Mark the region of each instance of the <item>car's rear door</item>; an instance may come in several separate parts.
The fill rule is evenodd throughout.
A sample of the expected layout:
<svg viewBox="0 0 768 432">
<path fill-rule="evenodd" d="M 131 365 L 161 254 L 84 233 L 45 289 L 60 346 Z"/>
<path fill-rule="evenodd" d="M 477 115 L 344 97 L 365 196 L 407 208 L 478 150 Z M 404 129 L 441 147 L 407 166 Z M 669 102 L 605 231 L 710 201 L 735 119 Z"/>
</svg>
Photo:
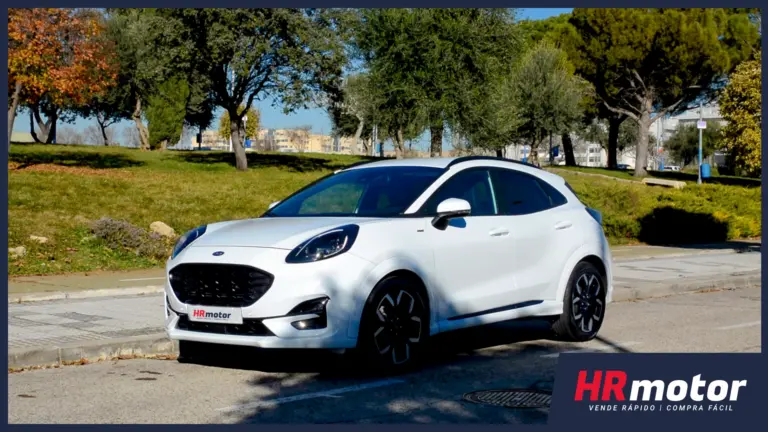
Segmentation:
<svg viewBox="0 0 768 432">
<path fill-rule="evenodd" d="M 515 169 L 493 168 L 491 174 L 495 196 L 503 224 L 510 228 L 509 242 L 513 257 L 508 264 L 514 273 L 514 291 L 508 294 L 509 302 L 523 303 L 549 299 L 554 296 L 565 261 L 580 246 L 581 238 L 574 228 L 574 208 L 568 205 L 565 197 L 545 181 L 536 176 Z"/>
</svg>

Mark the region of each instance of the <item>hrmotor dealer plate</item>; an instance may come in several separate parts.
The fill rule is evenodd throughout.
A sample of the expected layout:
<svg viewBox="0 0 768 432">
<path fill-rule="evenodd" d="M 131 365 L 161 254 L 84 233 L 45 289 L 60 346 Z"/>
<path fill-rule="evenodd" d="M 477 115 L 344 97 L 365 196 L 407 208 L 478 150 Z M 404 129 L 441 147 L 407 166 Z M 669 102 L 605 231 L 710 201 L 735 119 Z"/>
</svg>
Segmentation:
<svg viewBox="0 0 768 432">
<path fill-rule="evenodd" d="M 188 317 L 190 321 L 210 323 L 229 324 L 243 324 L 242 311 L 240 308 L 215 307 L 203 306 L 190 306 L 188 309 Z"/>
</svg>

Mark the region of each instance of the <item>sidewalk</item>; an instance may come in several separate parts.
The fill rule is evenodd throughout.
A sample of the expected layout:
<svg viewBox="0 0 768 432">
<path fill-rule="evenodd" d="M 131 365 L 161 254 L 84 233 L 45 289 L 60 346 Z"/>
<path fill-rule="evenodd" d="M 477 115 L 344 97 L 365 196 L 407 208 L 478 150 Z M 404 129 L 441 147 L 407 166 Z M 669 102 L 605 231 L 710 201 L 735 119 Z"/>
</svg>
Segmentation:
<svg viewBox="0 0 768 432">
<path fill-rule="evenodd" d="M 73 298 L 87 298 L 104 296 L 150 294 L 162 292 L 165 279 L 164 269 L 158 269 L 117 272 L 94 272 L 90 273 L 46 276 L 25 276 L 9 278 L 8 283 L 9 303 L 24 301 L 55 300 Z M 761 241 L 736 241 L 710 245 L 703 245 L 680 247 L 640 246 L 616 246 L 611 249 L 615 262 L 650 259 L 660 257 L 671 257 L 710 254 L 736 253 L 748 251 L 759 252 Z"/>
<path fill-rule="evenodd" d="M 165 338 L 163 327 L 163 298 L 160 292 L 141 295 L 103 296 L 88 298 L 8 303 L 9 367 L 77 361 L 81 358 L 108 358 L 120 355 L 167 353 L 173 351 L 174 345 Z M 760 284 L 761 254 L 759 250 L 746 253 L 735 253 L 733 246 L 704 249 L 682 248 L 658 248 L 642 246 L 614 249 L 614 301 L 623 301 L 714 289 L 741 288 Z M 36 284 L 44 289 L 70 288 L 71 293 L 77 287 L 100 287 L 96 282 L 85 285 L 77 285 L 85 276 L 44 277 L 34 281 L 15 282 L 29 290 Z M 162 283 L 162 279 L 154 280 L 151 272 L 100 276 L 103 285 L 135 282 Z M 146 279 L 137 282 L 129 279 Z"/>
</svg>

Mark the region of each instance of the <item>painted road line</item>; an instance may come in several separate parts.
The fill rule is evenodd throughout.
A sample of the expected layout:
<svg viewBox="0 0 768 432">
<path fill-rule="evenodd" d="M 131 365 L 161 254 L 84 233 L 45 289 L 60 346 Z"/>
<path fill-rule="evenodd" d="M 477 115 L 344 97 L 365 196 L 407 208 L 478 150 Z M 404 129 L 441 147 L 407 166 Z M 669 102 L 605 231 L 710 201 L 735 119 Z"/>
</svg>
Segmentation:
<svg viewBox="0 0 768 432">
<path fill-rule="evenodd" d="M 560 354 L 581 353 L 590 353 L 606 351 L 616 348 L 613 346 L 603 346 L 605 347 L 592 348 L 588 348 L 577 350 L 571 350 L 558 353 L 544 354 L 539 357 L 546 358 L 557 358 Z M 640 342 L 627 342 L 622 344 L 618 344 L 618 348 L 621 348 L 640 344 Z"/>
<path fill-rule="evenodd" d="M 119 280 L 119 282 L 126 282 L 139 281 L 158 280 L 162 280 L 166 278 L 164 277 L 154 277 L 152 278 L 141 278 L 131 279 Z"/>
<path fill-rule="evenodd" d="M 387 386 L 395 384 L 404 383 L 404 380 L 392 379 L 388 379 L 358 385 L 329 390 L 298 395 L 262 401 L 256 401 L 248 404 L 238 405 L 217 409 L 217 411 L 224 412 L 232 412 L 253 409 L 263 407 L 273 407 L 281 404 L 323 397 L 338 397 L 337 395 L 345 393 Z"/>
<path fill-rule="evenodd" d="M 720 327 L 716 329 L 718 330 L 728 330 L 744 328 L 749 327 L 758 326 L 762 323 L 759 319 L 758 321 L 756 321 L 745 323 L 728 326 Z"/>
</svg>

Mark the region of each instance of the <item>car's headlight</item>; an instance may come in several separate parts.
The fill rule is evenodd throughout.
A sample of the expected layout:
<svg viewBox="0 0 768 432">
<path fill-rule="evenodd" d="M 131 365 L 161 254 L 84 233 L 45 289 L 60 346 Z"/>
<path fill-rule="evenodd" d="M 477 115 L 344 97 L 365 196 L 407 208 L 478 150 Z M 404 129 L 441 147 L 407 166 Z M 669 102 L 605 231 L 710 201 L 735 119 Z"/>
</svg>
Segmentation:
<svg viewBox="0 0 768 432">
<path fill-rule="evenodd" d="M 174 247 L 171 259 L 173 259 L 190 244 L 205 233 L 208 226 L 204 225 L 193 229 L 181 236 Z"/>
<path fill-rule="evenodd" d="M 333 257 L 342 254 L 351 248 L 356 238 L 359 231 L 359 226 L 355 225 L 347 225 L 321 233 L 304 242 L 294 249 L 286 258 L 286 263 L 302 263 L 313 262 Z"/>
</svg>

